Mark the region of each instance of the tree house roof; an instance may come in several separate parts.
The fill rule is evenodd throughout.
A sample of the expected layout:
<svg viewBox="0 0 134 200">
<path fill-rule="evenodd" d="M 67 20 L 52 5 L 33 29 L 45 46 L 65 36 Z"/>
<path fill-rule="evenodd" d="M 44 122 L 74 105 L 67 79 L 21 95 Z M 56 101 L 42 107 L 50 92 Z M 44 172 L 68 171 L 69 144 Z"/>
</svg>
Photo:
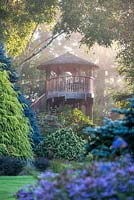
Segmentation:
<svg viewBox="0 0 134 200">
<path fill-rule="evenodd" d="M 96 68 L 100 68 L 97 65 L 84 59 L 74 55 L 70 53 L 66 53 L 62 55 L 46 62 L 38 66 L 38 69 L 43 70 L 47 69 L 49 67 L 54 68 L 54 67 L 66 65 L 67 66 L 74 66 L 78 67 L 76 66 L 82 67 L 84 66 L 89 67 L 94 69 Z"/>
</svg>

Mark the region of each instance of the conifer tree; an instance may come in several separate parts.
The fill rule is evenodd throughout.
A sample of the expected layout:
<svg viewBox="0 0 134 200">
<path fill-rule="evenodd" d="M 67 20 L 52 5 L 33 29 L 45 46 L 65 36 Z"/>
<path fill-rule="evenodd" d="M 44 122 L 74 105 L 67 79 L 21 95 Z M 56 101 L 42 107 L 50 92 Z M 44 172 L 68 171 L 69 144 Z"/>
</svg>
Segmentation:
<svg viewBox="0 0 134 200">
<path fill-rule="evenodd" d="M 124 151 L 129 152 L 133 157 L 134 155 L 134 98 L 130 98 L 129 100 L 128 98 L 129 103 L 129 107 L 128 108 L 120 109 L 113 109 L 113 112 L 120 113 L 118 114 L 124 115 L 123 119 L 112 120 L 108 118 L 105 119 L 105 123 L 103 126 L 95 128 L 95 129 L 88 127 L 85 130 L 85 134 L 86 132 L 89 136 L 89 142 L 86 146 L 86 148 L 87 152 L 91 152 L 92 153 L 97 157 L 108 157 L 115 154 L 115 155 L 120 154 Z"/>
<path fill-rule="evenodd" d="M 23 108 L 19 101 L 18 102 L 17 94 L 14 90 L 11 83 L 8 79 L 8 75 L 6 71 L 0 71 L 0 155 L 10 156 L 22 158 L 26 159 L 27 158 L 32 158 L 32 149 L 29 136 L 30 132 L 30 125 L 27 118 L 25 117 L 23 112 Z"/>
<path fill-rule="evenodd" d="M 9 75 L 9 79 L 11 83 L 15 83 L 18 79 L 19 77 L 17 73 L 16 74 L 16 70 L 12 67 L 12 64 L 11 57 L 7 57 L 6 54 L 6 52 L 4 48 L 4 45 L 0 43 L 0 61 L 1 65 L 0 70 L 4 70 L 8 71 Z"/>
<path fill-rule="evenodd" d="M 30 137 L 31 137 L 33 142 L 32 145 L 33 149 L 33 151 L 36 146 L 38 144 L 39 144 L 42 139 L 42 136 L 39 129 L 36 121 L 36 117 L 34 112 L 32 111 L 31 104 L 25 97 L 20 90 L 20 88 L 16 86 L 16 83 L 19 77 L 17 72 L 16 72 L 15 68 L 12 67 L 12 64 L 11 57 L 7 57 L 4 48 L 3 44 L 0 44 L 0 61 L 2 64 L 0 68 L 0 70 L 4 70 L 8 71 L 9 77 L 10 82 L 13 83 L 13 87 L 14 89 L 18 94 L 18 99 L 21 104 L 22 104 L 23 108 L 24 115 L 28 118 L 31 126 L 32 127 L 30 131 L 31 132 Z"/>
</svg>

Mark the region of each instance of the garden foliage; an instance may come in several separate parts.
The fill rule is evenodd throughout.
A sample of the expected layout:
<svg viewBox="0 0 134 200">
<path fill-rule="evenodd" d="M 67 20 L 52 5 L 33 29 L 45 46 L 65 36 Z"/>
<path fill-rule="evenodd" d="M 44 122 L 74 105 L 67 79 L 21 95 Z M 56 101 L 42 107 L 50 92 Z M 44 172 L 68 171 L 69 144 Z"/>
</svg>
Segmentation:
<svg viewBox="0 0 134 200">
<path fill-rule="evenodd" d="M 34 152 L 35 150 L 37 145 L 41 142 L 43 138 L 41 133 L 37 124 L 35 112 L 32 110 L 31 106 L 31 102 L 25 98 L 25 97 L 17 88 L 18 92 L 18 98 L 19 102 L 23 105 L 23 109 L 25 117 L 27 117 L 31 126 L 30 137 L 32 140 L 32 146 Z"/>
<path fill-rule="evenodd" d="M 40 143 L 37 149 L 37 155 L 42 156 L 44 156 L 50 158 L 54 158 L 72 160 L 76 160 L 80 158 L 80 157 L 84 152 L 84 144 L 87 142 L 81 138 L 82 137 L 76 135 L 72 130 L 72 129 L 63 128 L 49 135 L 46 135 L 44 141 Z"/>
<path fill-rule="evenodd" d="M 23 108 L 19 101 L 18 102 L 17 94 L 14 90 L 12 86 L 12 85 L 8 79 L 8 76 L 6 71 L 0 71 L 0 114 L 0 155 L 4 155 L 17 157 L 26 158 L 31 158 L 32 156 L 32 150 L 29 137 L 30 131 L 30 125 L 27 118 L 25 117 L 23 112 Z"/>
<path fill-rule="evenodd" d="M 55 18 L 57 11 L 57 7 L 59 3 L 57 0 L 46 1 L 46 0 L 39 1 L 35 0 L 31 0 L 25 1 L 27 0 L 15 1 L 10 1 L 0 0 L 0 14 L 1 12 L 0 19 L 1 17 L 0 24 L 0 42 L 4 42 L 6 46 L 6 48 L 9 54 L 15 57 L 22 53 L 27 46 L 28 48 L 29 40 L 31 40 L 31 36 L 36 29 L 38 25 L 43 23 L 49 25 L 54 22 L 52 21 L 57 18 Z"/>
<path fill-rule="evenodd" d="M 62 125 L 58 119 L 59 118 L 55 115 L 52 115 L 51 113 L 51 115 L 45 112 L 42 112 L 38 113 L 37 117 L 37 121 L 41 131 L 43 134 L 50 134 L 55 132 L 61 128 L 62 128 Z"/>
<path fill-rule="evenodd" d="M 77 108 L 74 108 L 74 109 L 69 106 L 65 106 L 64 111 L 63 108 L 61 112 L 59 112 L 58 117 L 59 120 L 62 125 L 62 127 L 71 127 L 77 134 L 81 134 L 82 133 L 82 129 L 88 126 L 93 126 L 93 124 L 92 120 L 90 120 L 88 116 L 85 115 L 82 111 Z"/>
<path fill-rule="evenodd" d="M 40 175 L 36 184 L 25 187 L 17 192 L 16 196 L 18 200 L 30 200 L 28 199 L 51 200 L 95 200 L 134 200 L 134 165 L 130 160 L 125 158 L 125 159 L 121 161 L 102 163 L 104 162 L 94 162 L 84 169 L 74 170 L 67 170 L 61 173 L 53 173 L 49 171 L 45 172 Z"/>
<path fill-rule="evenodd" d="M 20 90 L 21 89 L 16 86 L 16 83 L 19 77 L 14 67 L 12 67 L 11 57 L 6 57 L 6 53 L 2 44 L 0 44 L 0 61 L 1 65 L 0 67 L 0 71 L 4 71 L 5 70 L 7 71 L 9 75 L 9 79 L 12 84 L 13 88 L 17 94 L 18 99 L 21 104 L 23 108 L 24 115 L 29 119 L 29 122 L 32 128 L 30 129 L 30 133 L 32 133 L 28 135 L 32 138 L 32 143 L 33 151 L 35 147 L 42 139 L 42 138 L 41 134 L 37 125 L 35 113 L 32 111 L 31 104 L 24 96 Z"/>
<path fill-rule="evenodd" d="M 33 163 L 36 169 L 40 171 L 45 171 L 49 166 L 50 165 L 48 160 L 42 157 L 38 157 L 40 158 L 36 158 Z"/>
<path fill-rule="evenodd" d="M 124 118 L 113 121 L 110 119 L 105 119 L 105 125 L 94 129 L 90 127 L 85 129 L 85 132 L 88 134 L 89 138 L 89 142 L 86 146 L 87 152 L 90 152 L 96 156 L 94 157 L 110 157 L 114 155 L 119 155 L 124 151 L 128 150 L 129 153 L 134 155 L 133 140 L 134 142 L 134 99 L 133 98 L 129 99 L 128 99 L 130 103 L 128 108 L 122 109 L 113 109 L 113 111 L 118 113 L 124 115 Z"/>
<path fill-rule="evenodd" d="M 18 79 L 19 77 L 14 67 L 12 67 L 12 64 L 11 57 L 7 57 L 6 55 L 6 51 L 4 49 L 4 45 L 0 43 L 0 63 L 1 63 L 0 67 L 0 71 L 4 71 L 4 70 L 8 71 L 9 77 L 11 83 L 15 83 Z"/>
<path fill-rule="evenodd" d="M 25 164 L 24 161 L 23 161 L 19 159 L 14 157 L 3 156 L 1 157 L 0 158 L 0 176 L 15 176 L 19 174 L 22 170 Z"/>
<path fill-rule="evenodd" d="M 79 135 L 83 137 L 84 137 L 84 135 L 82 131 L 82 129 L 88 126 L 94 126 L 92 120 L 88 119 L 90 118 L 86 116 L 86 115 L 82 113 L 82 111 L 76 108 L 74 108 L 74 109 L 69 106 L 65 106 L 65 107 L 61 109 L 57 109 L 56 111 L 56 115 L 49 115 L 46 113 L 40 113 L 38 116 L 38 124 L 40 125 L 42 133 L 48 134 L 53 133 L 62 128 L 70 128 Z"/>
</svg>

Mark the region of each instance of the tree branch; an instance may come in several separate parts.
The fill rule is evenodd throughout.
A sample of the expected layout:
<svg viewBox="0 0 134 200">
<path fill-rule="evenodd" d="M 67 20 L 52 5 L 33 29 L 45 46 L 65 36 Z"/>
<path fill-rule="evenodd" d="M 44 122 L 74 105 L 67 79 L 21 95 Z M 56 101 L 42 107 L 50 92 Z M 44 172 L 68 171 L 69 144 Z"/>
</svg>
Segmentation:
<svg viewBox="0 0 134 200">
<path fill-rule="evenodd" d="M 21 66 L 22 65 L 30 60 L 37 55 L 46 48 L 57 38 L 65 32 L 63 31 L 58 34 L 56 35 L 53 35 L 47 39 L 45 40 L 47 41 L 44 41 L 48 43 L 46 44 L 41 48 L 30 56 L 22 61 L 19 65 Z"/>
<path fill-rule="evenodd" d="M 37 48 L 41 47 L 42 44 L 49 41 L 52 37 L 51 35 L 49 38 L 48 36 L 48 38 L 43 40 L 38 44 L 37 44 L 35 48 L 34 46 L 34 50 L 33 48 L 31 52 L 32 54 Z"/>
<path fill-rule="evenodd" d="M 39 23 L 37 23 L 32 33 L 30 38 L 26 47 L 27 50 L 29 50 L 31 41 L 32 41 L 33 36 L 36 31 L 38 27 Z"/>
</svg>

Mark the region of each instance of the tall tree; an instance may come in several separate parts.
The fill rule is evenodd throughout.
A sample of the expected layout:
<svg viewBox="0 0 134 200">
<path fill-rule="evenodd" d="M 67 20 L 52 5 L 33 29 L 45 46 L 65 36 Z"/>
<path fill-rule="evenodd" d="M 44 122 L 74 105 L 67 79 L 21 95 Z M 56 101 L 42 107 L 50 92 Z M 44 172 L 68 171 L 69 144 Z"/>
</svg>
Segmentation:
<svg viewBox="0 0 134 200">
<path fill-rule="evenodd" d="M 79 0 L 75 1 L 75 0 L 70 1 L 68 0 L 63 0 L 65 1 L 60 1 L 61 15 L 60 21 L 57 24 L 54 32 L 60 32 L 64 30 L 69 36 L 73 32 L 78 32 L 82 34 L 82 38 L 81 42 L 91 47 L 94 43 L 98 43 L 100 45 L 110 46 L 114 40 L 119 44 L 119 49 L 118 60 L 120 63 L 120 70 L 119 68 L 120 73 L 125 75 L 127 79 L 130 83 L 134 83 L 134 75 L 133 71 L 134 67 L 134 60 L 133 56 L 134 48 L 133 29 L 134 19 L 134 1 L 132 0 L 124 1 L 126 0 L 82 0 L 84 1 Z"/>
<path fill-rule="evenodd" d="M 27 118 L 25 117 L 23 113 L 23 109 L 22 105 L 18 102 L 17 94 L 14 90 L 12 86 L 12 85 L 8 79 L 8 76 L 6 71 L 0 71 L 0 94 L 1 92 L 0 99 L 0 149 L 0 155 L 5 155 L 23 158 L 32 158 L 32 152 L 31 143 L 29 138 L 30 130 L 30 125 Z"/>
<path fill-rule="evenodd" d="M 7 70 L 5 71 L 7 71 L 9 75 L 9 79 L 12 84 L 14 90 L 17 94 L 18 99 L 22 106 L 25 117 L 29 120 L 29 124 L 31 125 L 31 129 L 29 130 L 30 132 L 29 136 L 31 137 L 33 145 L 33 150 L 35 146 L 40 142 L 42 138 L 41 134 L 37 125 L 35 114 L 32 110 L 31 105 L 31 104 L 25 97 L 20 90 L 21 89 L 16 86 L 16 81 L 17 81 L 19 77 L 16 71 L 12 66 L 11 58 L 6 56 L 5 53 L 4 46 L 0 44 L 0 63 L 2 63 L 0 70 L 1 71 Z"/>
<path fill-rule="evenodd" d="M 40 1 L 34 0 L 12 0 L 4 1 L 6 0 L 1 0 L 0 3 L 0 28 L 1 26 L 0 33 L 0 42 L 4 42 L 6 46 L 7 50 L 7 51 L 10 55 L 15 56 L 19 55 L 25 48 L 28 42 L 40 23 L 51 23 L 54 19 L 57 9 L 58 4 L 58 0 L 44 0 Z"/>
<path fill-rule="evenodd" d="M 24 60 L 26 61 L 31 59 L 38 54 L 45 48 L 60 34 L 65 33 L 69 36 L 74 32 L 79 32 L 82 36 L 81 43 L 86 45 L 90 48 L 93 44 L 97 43 L 100 45 L 109 46 L 116 41 L 119 47 L 118 60 L 120 64 L 119 72 L 124 75 L 125 75 L 128 82 L 132 84 L 134 76 L 133 70 L 134 66 L 133 50 L 134 51 L 133 27 L 134 21 L 134 1 L 132 0 L 124 1 L 126 0 L 82 0 L 84 1 L 78 0 L 63 0 L 59 1 L 60 17 L 55 19 L 58 21 L 53 30 L 53 35 L 50 40 L 49 40 L 40 48 L 33 52 L 29 57 Z"/>
<path fill-rule="evenodd" d="M 0 21 L 1 27 L 0 32 L 1 38 L 0 40 L 5 41 L 7 48 L 8 52 L 15 56 L 19 55 L 23 51 L 27 45 L 29 40 L 40 23 L 46 23 L 50 24 L 54 19 L 57 23 L 53 31 L 53 35 L 49 39 L 45 41 L 41 48 L 40 47 L 27 58 L 24 60 L 26 61 L 32 58 L 38 54 L 52 42 L 56 38 L 62 33 L 67 33 L 65 34 L 70 35 L 74 32 L 79 32 L 83 36 L 81 42 L 91 47 L 93 44 L 97 43 L 100 45 L 110 46 L 113 41 L 117 41 L 119 48 L 118 61 L 120 64 L 119 72 L 126 76 L 127 81 L 131 84 L 133 83 L 134 75 L 133 71 L 134 65 L 133 51 L 134 51 L 133 29 L 134 19 L 134 1 L 132 0 L 124 1 L 126 0 L 70 0 L 63 0 L 59 1 L 57 0 L 53 0 L 49 1 L 45 0 L 40 1 L 32 0 L 7 1 L 1 0 L 0 3 Z M 57 15 L 58 8 L 60 11 Z"/>
</svg>

